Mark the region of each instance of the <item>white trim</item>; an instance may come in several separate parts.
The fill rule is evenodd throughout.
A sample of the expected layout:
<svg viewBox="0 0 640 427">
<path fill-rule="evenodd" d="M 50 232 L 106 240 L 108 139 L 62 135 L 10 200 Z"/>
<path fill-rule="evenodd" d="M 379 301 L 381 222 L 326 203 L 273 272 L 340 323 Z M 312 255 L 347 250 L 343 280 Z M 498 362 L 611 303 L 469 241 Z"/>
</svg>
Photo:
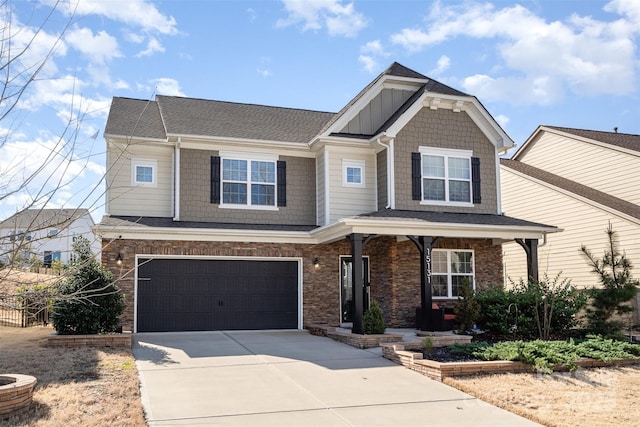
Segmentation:
<svg viewBox="0 0 640 427">
<path fill-rule="evenodd" d="M 388 177 L 389 197 L 390 209 L 395 209 L 395 150 L 394 145 L 395 139 L 391 138 L 389 142 L 390 154 L 390 159 L 388 162 L 390 166 L 388 171 L 389 179 Z"/>
<path fill-rule="evenodd" d="M 502 214 L 502 194 L 501 187 L 502 181 L 501 183 L 500 162 L 500 157 L 496 152 L 495 159 L 495 165 L 496 187 L 497 205 L 497 209 L 496 214 Z"/>
<path fill-rule="evenodd" d="M 330 223 L 330 187 L 329 164 L 329 152 L 326 146 L 324 149 L 324 178 L 325 192 L 324 190 L 325 198 L 325 215 L 324 224 L 326 225 Z"/>
<path fill-rule="evenodd" d="M 249 205 L 241 204 L 223 203 L 221 202 L 218 206 L 218 208 L 223 209 L 235 209 L 250 210 L 273 211 L 279 211 L 279 206 L 263 205 Z"/>
<path fill-rule="evenodd" d="M 278 210 L 277 204 L 278 198 L 277 190 L 278 186 L 277 177 L 277 162 L 278 158 L 271 155 L 266 155 L 259 153 L 251 154 L 251 157 L 242 157 L 242 153 L 225 151 L 227 152 L 219 152 L 220 158 L 220 202 L 217 207 L 222 208 L 243 209 L 264 210 Z M 246 162 L 246 181 L 224 180 L 224 164 L 225 160 L 233 160 Z M 246 187 L 246 204 L 230 203 L 224 202 L 224 186 L 225 182 L 230 183 L 244 184 Z M 252 172 L 252 162 L 257 162 L 272 163 L 274 170 L 274 182 L 255 182 L 251 180 Z M 254 184 L 273 186 L 273 205 L 252 204 L 252 185 Z"/>
<path fill-rule="evenodd" d="M 158 161 L 154 159 L 131 158 L 131 185 L 137 187 L 157 187 L 158 176 Z M 151 174 L 152 182 L 141 182 L 137 181 L 137 167 L 151 168 Z"/>
<path fill-rule="evenodd" d="M 175 145 L 174 168 L 174 221 L 180 221 L 180 188 L 181 184 L 180 177 L 180 162 L 181 156 L 180 137 Z"/>
<path fill-rule="evenodd" d="M 366 164 L 365 160 L 342 159 L 342 186 L 345 187 L 366 188 L 365 169 Z M 360 182 L 348 182 L 348 169 L 360 169 Z"/>
<path fill-rule="evenodd" d="M 452 289 L 453 285 L 451 279 L 453 275 L 451 268 L 451 252 L 471 252 L 471 265 L 472 271 L 471 275 L 467 274 L 457 274 L 458 276 L 472 277 L 472 286 L 475 291 L 476 285 L 476 280 L 475 275 L 476 271 L 475 266 L 475 251 L 472 249 L 461 249 L 457 248 L 451 249 L 438 248 L 432 250 L 432 253 L 440 252 L 445 252 L 447 260 L 447 271 L 446 275 L 447 279 L 447 296 L 438 296 L 432 295 L 432 299 L 439 300 L 445 300 L 460 297 L 452 295 Z M 437 274 L 433 272 L 434 270 L 432 266 L 432 276 L 446 276 L 443 274 Z"/>
<path fill-rule="evenodd" d="M 420 188 L 421 198 L 420 205 L 426 205 L 464 207 L 473 207 L 473 183 L 471 159 L 473 152 L 469 150 L 464 150 L 435 148 L 420 146 L 419 151 L 421 156 L 420 163 L 421 186 Z M 423 156 L 431 156 L 443 158 L 444 173 L 444 177 L 433 177 L 433 179 L 440 179 L 444 181 L 445 200 L 431 200 L 424 199 L 424 180 L 431 177 L 424 177 Z M 469 179 L 450 178 L 449 173 L 449 158 L 467 159 L 468 163 Z M 468 182 L 469 186 L 469 201 L 450 201 L 449 184 L 451 181 Z"/>
<path fill-rule="evenodd" d="M 258 153 L 246 151 L 239 151 L 219 150 L 219 155 L 221 159 L 223 158 L 241 160 L 254 161 L 263 161 L 274 162 L 274 163 L 278 160 L 279 156 L 275 154 L 267 153 Z"/>
<path fill-rule="evenodd" d="M 139 277 L 138 272 L 139 260 L 144 259 L 152 260 L 155 259 L 179 259 L 212 260 L 210 261 L 221 260 L 260 261 L 280 262 L 283 261 L 296 261 L 298 266 L 298 314 L 297 318 L 298 324 L 297 329 L 302 329 L 303 325 L 303 290 L 304 280 L 302 264 L 303 264 L 303 257 L 288 257 L 236 256 L 209 256 L 187 255 L 172 255 L 150 254 L 135 254 L 134 281 L 134 328 L 133 333 L 137 333 L 138 291 L 138 287 Z"/>
</svg>

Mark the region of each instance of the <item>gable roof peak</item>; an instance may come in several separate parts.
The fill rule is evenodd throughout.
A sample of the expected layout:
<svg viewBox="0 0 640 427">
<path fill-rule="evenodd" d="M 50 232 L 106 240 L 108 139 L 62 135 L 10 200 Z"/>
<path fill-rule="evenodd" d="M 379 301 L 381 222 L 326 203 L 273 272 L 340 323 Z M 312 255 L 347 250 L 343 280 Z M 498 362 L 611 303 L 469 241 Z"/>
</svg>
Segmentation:
<svg viewBox="0 0 640 427">
<path fill-rule="evenodd" d="M 429 78 L 397 62 L 394 62 L 381 74 L 386 75 L 391 75 L 395 76 L 412 78 L 423 79 L 427 79 Z"/>
</svg>

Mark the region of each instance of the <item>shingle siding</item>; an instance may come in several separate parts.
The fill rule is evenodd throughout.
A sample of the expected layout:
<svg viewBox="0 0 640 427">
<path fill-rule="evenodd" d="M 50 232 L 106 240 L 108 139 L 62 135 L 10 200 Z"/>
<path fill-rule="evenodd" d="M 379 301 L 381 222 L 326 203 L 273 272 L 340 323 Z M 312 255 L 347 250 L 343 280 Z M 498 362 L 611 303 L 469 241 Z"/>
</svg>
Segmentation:
<svg viewBox="0 0 640 427">
<path fill-rule="evenodd" d="M 211 170 L 210 166 L 211 156 L 218 156 L 218 151 L 182 149 L 180 156 L 181 160 L 180 175 L 181 186 L 180 197 L 180 221 L 189 221 L 218 222 L 235 223 L 308 225 L 315 224 L 316 220 L 315 203 L 315 159 L 280 156 L 280 160 L 287 162 L 287 206 L 279 207 L 277 211 L 253 209 L 234 209 L 220 208 L 218 204 L 211 204 Z"/>
<path fill-rule="evenodd" d="M 444 109 L 432 110 L 424 108 L 399 132 L 394 144 L 395 154 L 395 183 L 396 209 L 403 210 L 422 210 L 456 212 L 491 213 L 497 213 L 496 153 L 495 148 L 467 114 Z M 411 153 L 418 152 L 420 146 L 453 149 L 473 150 L 473 157 L 480 158 L 481 169 L 482 203 L 471 207 L 461 207 L 421 205 L 420 201 L 412 200 Z"/>
</svg>

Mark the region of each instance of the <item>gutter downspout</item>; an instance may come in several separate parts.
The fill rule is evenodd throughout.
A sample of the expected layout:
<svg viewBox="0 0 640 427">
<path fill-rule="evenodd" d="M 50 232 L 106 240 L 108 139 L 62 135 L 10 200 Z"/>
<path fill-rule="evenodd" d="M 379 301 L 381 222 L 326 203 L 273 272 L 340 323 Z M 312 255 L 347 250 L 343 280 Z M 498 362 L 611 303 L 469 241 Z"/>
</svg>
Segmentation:
<svg viewBox="0 0 640 427">
<path fill-rule="evenodd" d="M 175 164 L 174 171 L 175 169 L 174 186 L 175 184 L 174 193 L 174 216 L 173 221 L 180 221 L 180 149 L 181 137 L 178 138 L 175 144 Z"/>
<path fill-rule="evenodd" d="M 394 153 L 394 149 L 393 145 L 394 139 L 390 139 L 389 143 L 388 145 L 381 142 L 381 138 L 378 138 L 376 142 L 382 146 L 386 149 L 387 159 L 387 204 L 384 209 L 395 209 L 395 193 L 393 185 L 394 163 L 393 165 Z"/>
</svg>

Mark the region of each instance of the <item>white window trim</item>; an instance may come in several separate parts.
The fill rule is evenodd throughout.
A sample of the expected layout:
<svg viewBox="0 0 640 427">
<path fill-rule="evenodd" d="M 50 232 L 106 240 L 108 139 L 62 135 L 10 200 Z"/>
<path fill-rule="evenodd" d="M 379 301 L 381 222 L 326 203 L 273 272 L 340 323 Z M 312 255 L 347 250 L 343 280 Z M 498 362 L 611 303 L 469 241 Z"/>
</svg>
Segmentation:
<svg viewBox="0 0 640 427">
<path fill-rule="evenodd" d="M 474 153 L 470 150 L 446 149 L 442 148 L 422 147 L 422 145 L 419 149 L 421 157 L 420 169 L 421 179 L 420 181 L 421 185 L 421 198 L 420 205 L 442 206 L 465 207 L 473 207 L 473 185 L 471 173 L 471 159 Z M 445 183 L 445 194 L 448 199 L 449 188 L 448 183 L 449 183 L 448 162 L 448 157 L 469 158 L 469 171 L 470 175 L 469 184 L 469 188 L 470 202 L 449 201 L 447 200 L 442 201 L 438 200 L 424 200 L 424 188 L 423 190 L 424 180 L 422 162 L 422 157 L 425 155 L 431 155 L 445 157 L 445 175 L 444 179 Z"/>
<path fill-rule="evenodd" d="M 471 284 L 474 291 L 476 287 L 475 272 L 475 254 L 474 250 L 468 249 L 433 249 L 433 253 L 440 252 L 438 253 L 446 252 L 447 256 L 447 271 L 446 275 L 447 279 L 447 296 L 432 296 L 432 299 L 441 300 L 446 300 L 448 299 L 457 298 L 457 296 L 452 296 L 452 283 L 451 260 L 451 252 L 471 252 L 471 262 L 472 274 L 455 274 L 457 275 L 466 276 L 471 278 Z M 445 276 L 445 274 L 437 273 L 439 274 L 434 273 L 432 267 L 432 278 L 437 275 L 438 276 Z"/>
<path fill-rule="evenodd" d="M 157 160 L 132 158 L 131 161 L 131 185 L 139 187 L 157 187 Z M 143 167 L 152 167 L 152 182 L 141 182 L 137 181 L 137 175 L 136 170 L 138 166 Z"/>
<path fill-rule="evenodd" d="M 258 153 L 247 156 L 250 153 L 226 151 L 219 151 L 220 161 L 220 203 L 218 207 L 224 209 L 237 209 L 254 210 L 277 211 L 280 209 L 277 205 L 278 197 L 277 166 L 278 156 L 264 153 Z M 250 187 L 253 182 L 250 179 L 251 168 L 250 166 L 252 161 L 265 162 L 270 162 L 274 163 L 275 172 L 274 191 L 274 205 L 255 205 L 251 204 L 251 192 Z M 224 160 L 238 160 L 247 162 L 247 181 L 243 182 L 247 185 L 247 204 L 224 203 Z M 273 184 L 267 183 L 268 186 Z M 235 182 L 233 181 L 225 181 L 228 182 Z"/>
<path fill-rule="evenodd" d="M 342 186 L 347 187 L 366 188 L 365 171 L 365 165 L 367 163 L 363 160 L 356 160 L 342 159 Z M 360 169 L 360 174 L 361 182 L 357 183 L 347 182 L 347 168 L 355 168 Z"/>
</svg>

